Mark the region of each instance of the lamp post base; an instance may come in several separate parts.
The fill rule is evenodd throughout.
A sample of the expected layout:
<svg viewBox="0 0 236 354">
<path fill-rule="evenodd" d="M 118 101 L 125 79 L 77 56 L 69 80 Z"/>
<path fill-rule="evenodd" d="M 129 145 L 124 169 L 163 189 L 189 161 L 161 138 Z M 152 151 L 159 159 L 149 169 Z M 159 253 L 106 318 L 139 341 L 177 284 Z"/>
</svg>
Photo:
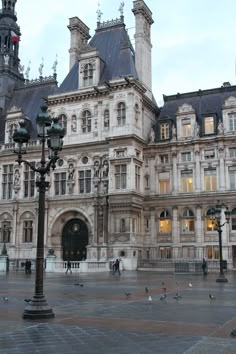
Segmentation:
<svg viewBox="0 0 236 354">
<path fill-rule="evenodd" d="M 224 283 L 228 282 L 228 281 L 224 274 L 219 274 L 218 279 L 217 277 L 216 282 L 220 282 Z"/>
<path fill-rule="evenodd" d="M 45 319 L 54 318 L 55 316 L 51 307 L 48 306 L 46 299 L 43 296 L 39 298 L 35 297 L 32 300 L 29 306 L 26 307 L 23 314 L 23 319 L 32 319 L 30 320 Z"/>
</svg>

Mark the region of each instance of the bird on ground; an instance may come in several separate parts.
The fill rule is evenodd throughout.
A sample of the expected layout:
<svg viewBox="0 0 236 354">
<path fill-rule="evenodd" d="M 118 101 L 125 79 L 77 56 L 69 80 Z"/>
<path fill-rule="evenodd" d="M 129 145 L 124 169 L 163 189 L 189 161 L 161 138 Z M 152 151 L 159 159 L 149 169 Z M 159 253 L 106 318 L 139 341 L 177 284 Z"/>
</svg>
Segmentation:
<svg viewBox="0 0 236 354">
<path fill-rule="evenodd" d="M 215 300 L 216 298 L 214 295 L 210 294 L 209 295 L 210 300 Z"/>
<path fill-rule="evenodd" d="M 10 301 L 9 300 L 9 298 L 5 296 L 4 298 L 3 296 L 3 301 L 6 302 Z"/>
<path fill-rule="evenodd" d="M 148 298 L 149 303 L 150 302 L 152 302 L 152 297 L 150 295 Z"/>
<path fill-rule="evenodd" d="M 236 337 L 236 330 L 234 330 L 236 329 L 232 330 L 230 334 L 232 337 Z"/>
<path fill-rule="evenodd" d="M 166 294 L 161 294 L 160 299 L 161 300 L 165 300 L 167 296 Z"/>
<path fill-rule="evenodd" d="M 145 287 L 145 292 L 148 293 L 149 291 L 148 287 Z"/>
<path fill-rule="evenodd" d="M 192 283 L 190 281 L 189 286 L 191 289 L 192 287 Z"/>
<path fill-rule="evenodd" d="M 33 300 L 27 298 L 23 300 L 27 303 L 29 303 Z"/>
<path fill-rule="evenodd" d="M 173 298 L 177 300 L 180 299 L 182 299 L 182 296 L 177 293 L 176 294 Z"/>
<path fill-rule="evenodd" d="M 125 293 L 127 300 L 129 297 L 129 296 L 133 295 L 130 293 L 126 293 L 125 291 L 124 295 Z"/>
</svg>

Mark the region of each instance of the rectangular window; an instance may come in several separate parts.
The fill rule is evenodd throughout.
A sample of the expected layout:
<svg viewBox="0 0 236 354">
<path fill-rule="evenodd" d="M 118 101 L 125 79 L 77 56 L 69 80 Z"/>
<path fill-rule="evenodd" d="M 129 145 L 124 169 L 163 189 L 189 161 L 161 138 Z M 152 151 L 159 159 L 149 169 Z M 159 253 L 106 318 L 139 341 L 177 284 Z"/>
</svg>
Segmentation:
<svg viewBox="0 0 236 354">
<path fill-rule="evenodd" d="M 1 243 L 8 243 L 10 242 L 11 228 L 11 223 L 7 221 L 5 221 L 1 223 L 1 227 L 0 234 L 1 235 L 0 240 Z"/>
<path fill-rule="evenodd" d="M 2 199 L 10 199 L 12 198 L 13 186 L 13 164 L 8 164 L 10 165 L 3 165 L 2 182 Z"/>
<path fill-rule="evenodd" d="M 159 254 L 161 259 L 171 259 L 171 248 L 169 247 L 160 247 L 159 250 Z"/>
<path fill-rule="evenodd" d="M 236 158 L 236 148 L 235 147 L 233 148 L 229 148 L 229 156 L 233 158 Z"/>
<path fill-rule="evenodd" d="M 54 183 L 55 195 L 65 195 L 66 193 L 66 172 L 62 172 L 64 173 L 55 173 L 54 176 Z"/>
<path fill-rule="evenodd" d="M 23 222 L 23 242 L 26 243 L 31 243 L 33 240 L 33 222 L 32 220 L 28 220 Z"/>
<path fill-rule="evenodd" d="M 170 192 L 170 179 L 169 172 L 161 172 L 163 173 L 159 173 L 159 194 L 169 194 Z"/>
<path fill-rule="evenodd" d="M 140 189 L 140 166 L 135 165 L 135 189 L 139 191 Z"/>
<path fill-rule="evenodd" d="M 191 152 L 185 152 L 181 154 L 181 158 L 182 162 L 192 161 L 191 160 Z"/>
<path fill-rule="evenodd" d="M 120 232 L 126 232 L 126 224 L 125 219 L 121 219 L 120 222 Z"/>
<path fill-rule="evenodd" d="M 194 230 L 194 220 L 190 219 L 183 219 L 182 222 L 182 232 L 193 232 Z"/>
<path fill-rule="evenodd" d="M 214 117 L 205 117 L 204 122 L 205 134 L 213 134 L 214 132 Z"/>
<path fill-rule="evenodd" d="M 124 164 L 120 164 L 122 165 L 115 165 L 115 188 L 118 189 L 126 189 L 127 170 L 127 166 Z"/>
<path fill-rule="evenodd" d="M 204 154 L 205 159 L 214 159 L 215 157 L 215 151 L 213 150 L 206 150 L 205 149 Z"/>
<path fill-rule="evenodd" d="M 171 231 L 171 220 L 167 219 L 163 219 L 165 220 L 160 220 L 160 224 L 159 231 L 161 233 L 170 233 Z"/>
<path fill-rule="evenodd" d="M 229 168 L 229 174 L 230 186 L 230 190 L 236 190 L 236 169 L 235 171 L 233 167 L 231 168 Z"/>
<path fill-rule="evenodd" d="M 189 258 L 194 258 L 195 256 L 194 247 L 191 247 L 183 246 L 182 251 L 182 256 L 184 259 Z"/>
<path fill-rule="evenodd" d="M 34 197 L 35 195 L 35 172 L 32 170 L 30 168 L 26 163 L 24 166 L 24 196 L 25 198 L 30 197 Z M 35 166 L 35 162 L 31 162 L 32 165 Z"/>
<path fill-rule="evenodd" d="M 163 154 L 165 155 L 160 155 L 160 162 L 163 164 L 165 164 L 169 162 L 169 155 L 167 154 Z"/>
<path fill-rule="evenodd" d="M 162 123 L 160 126 L 160 136 L 161 140 L 164 140 L 169 139 L 169 123 Z"/>
<path fill-rule="evenodd" d="M 185 193 L 189 193 L 193 191 L 193 180 L 192 171 L 186 172 L 188 171 L 184 171 L 182 172 L 181 173 L 181 180 L 182 192 Z"/>
<path fill-rule="evenodd" d="M 79 193 L 82 194 L 87 193 L 91 193 L 91 170 L 81 170 L 83 171 L 79 171 Z"/>
<path fill-rule="evenodd" d="M 232 131 L 236 130 L 236 113 L 230 113 L 228 114 L 229 120 L 229 130 Z"/>
<path fill-rule="evenodd" d="M 182 123 L 182 136 L 185 137 L 190 137 L 192 133 L 191 130 L 191 124 L 190 119 L 183 119 L 181 123 Z"/>
<path fill-rule="evenodd" d="M 210 259 L 219 259 L 219 247 L 217 246 L 207 246 L 207 258 Z"/>
<path fill-rule="evenodd" d="M 205 191 L 216 191 L 217 189 L 217 181 L 216 170 L 212 170 L 214 169 L 210 170 L 205 170 Z"/>
</svg>

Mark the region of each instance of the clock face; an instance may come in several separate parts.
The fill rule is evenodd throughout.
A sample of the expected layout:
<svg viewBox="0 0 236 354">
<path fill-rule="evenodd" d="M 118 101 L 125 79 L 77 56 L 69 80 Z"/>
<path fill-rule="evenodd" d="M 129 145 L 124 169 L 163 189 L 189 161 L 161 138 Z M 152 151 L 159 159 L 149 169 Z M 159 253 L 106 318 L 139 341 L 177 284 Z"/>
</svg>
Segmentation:
<svg viewBox="0 0 236 354">
<path fill-rule="evenodd" d="M 58 165 L 61 166 L 62 166 L 64 162 L 63 159 L 59 159 L 58 161 Z"/>
</svg>

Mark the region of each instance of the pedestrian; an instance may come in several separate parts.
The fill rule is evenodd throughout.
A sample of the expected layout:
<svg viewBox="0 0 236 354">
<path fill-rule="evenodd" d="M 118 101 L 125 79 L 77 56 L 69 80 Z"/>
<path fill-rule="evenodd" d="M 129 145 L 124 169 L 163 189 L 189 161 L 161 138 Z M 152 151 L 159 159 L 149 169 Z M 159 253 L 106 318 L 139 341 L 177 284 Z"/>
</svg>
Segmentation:
<svg viewBox="0 0 236 354">
<path fill-rule="evenodd" d="M 71 264 L 70 260 L 67 260 L 67 264 L 66 275 L 69 270 L 72 275 Z"/>
<path fill-rule="evenodd" d="M 119 267 L 119 263 L 120 263 L 118 259 L 116 259 L 113 270 L 113 274 L 114 276 L 117 271 L 120 277 L 120 275 L 121 275 Z"/>
<path fill-rule="evenodd" d="M 31 272 L 31 262 L 27 259 L 26 258 L 25 265 L 25 272 L 26 274 L 30 274 Z"/>
<path fill-rule="evenodd" d="M 207 275 L 207 263 L 204 257 L 203 259 L 202 266 L 203 274 L 206 275 Z"/>
<path fill-rule="evenodd" d="M 31 274 L 31 260 L 28 260 L 28 274 Z"/>
</svg>

